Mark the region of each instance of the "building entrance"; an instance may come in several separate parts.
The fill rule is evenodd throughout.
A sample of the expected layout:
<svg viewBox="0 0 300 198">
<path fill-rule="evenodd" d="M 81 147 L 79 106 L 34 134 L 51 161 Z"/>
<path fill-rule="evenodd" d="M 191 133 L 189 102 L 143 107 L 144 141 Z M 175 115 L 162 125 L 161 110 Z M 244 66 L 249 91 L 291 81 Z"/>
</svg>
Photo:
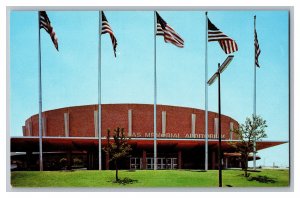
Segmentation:
<svg viewBox="0 0 300 198">
<path fill-rule="evenodd" d="M 158 170 L 169 169 L 177 169 L 178 167 L 178 158 L 157 158 L 157 168 Z M 130 168 L 133 169 L 142 169 L 142 158 L 136 158 L 132 157 L 131 159 L 130 157 Z M 146 169 L 150 169 L 148 170 L 154 169 L 154 158 L 150 157 L 151 158 L 146 158 Z"/>
<path fill-rule="evenodd" d="M 177 162 L 177 158 L 157 158 L 157 169 L 177 169 L 178 167 Z M 153 167 L 154 165 L 154 159 L 153 161 Z"/>
</svg>

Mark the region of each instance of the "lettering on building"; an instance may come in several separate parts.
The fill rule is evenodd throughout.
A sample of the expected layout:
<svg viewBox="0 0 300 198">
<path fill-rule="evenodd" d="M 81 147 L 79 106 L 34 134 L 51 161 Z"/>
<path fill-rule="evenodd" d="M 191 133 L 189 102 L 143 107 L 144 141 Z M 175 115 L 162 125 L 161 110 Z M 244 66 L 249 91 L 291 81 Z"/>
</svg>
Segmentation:
<svg viewBox="0 0 300 198">
<path fill-rule="evenodd" d="M 196 138 L 197 139 L 205 139 L 205 133 L 195 133 L 195 137 L 193 137 L 191 133 L 177 133 L 179 132 L 171 133 L 171 132 L 163 134 L 161 132 L 157 132 L 156 137 L 159 138 L 179 138 L 192 139 Z M 154 137 L 154 133 L 152 132 L 132 132 L 132 133 L 131 137 L 140 138 L 144 137 L 145 138 L 152 138 Z M 208 134 L 208 139 L 218 139 L 218 134 Z M 221 138 L 224 139 L 226 138 L 226 135 L 224 134 L 223 133 Z"/>
</svg>

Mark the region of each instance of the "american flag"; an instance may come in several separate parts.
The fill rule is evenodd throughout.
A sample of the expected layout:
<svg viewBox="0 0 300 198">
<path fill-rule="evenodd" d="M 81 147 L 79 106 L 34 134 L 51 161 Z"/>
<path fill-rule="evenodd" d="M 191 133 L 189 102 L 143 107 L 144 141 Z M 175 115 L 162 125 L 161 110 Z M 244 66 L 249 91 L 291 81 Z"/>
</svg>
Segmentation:
<svg viewBox="0 0 300 198">
<path fill-rule="evenodd" d="M 114 55 L 116 58 L 116 53 L 117 41 L 111 28 L 105 16 L 103 11 L 101 12 L 102 14 L 102 27 L 101 34 L 104 34 L 108 33 L 110 35 L 114 51 Z"/>
<path fill-rule="evenodd" d="M 171 43 L 178 47 L 183 48 L 184 46 L 184 41 L 180 36 L 180 35 L 173 30 L 161 17 L 156 11 L 157 20 L 157 24 L 156 35 L 165 37 L 164 38 L 164 41 L 170 43 Z"/>
<path fill-rule="evenodd" d="M 58 52 L 58 40 L 56 36 L 56 34 L 47 15 L 48 14 L 44 11 L 39 11 L 39 16 L 40 16 L 39 18 L 40 28 L 44 28 L 49 34 L 55 47 L 57 50 Z"/>
<path fill-rule="evenodd" d="M 260 67 L 258 59 L 261 52 L 261 51 L 259 47 L 259 43 L 258 42 L 256 28 L 254 32 L 255 36 L 254 40 L 255 50 L 255 63 L 257 67 Z"/>
<path fill-rule="evenodd" d="M 210 20 L 208 18 L 208 42 L 218 41 L 221 47 L 226 54 L 228 54 L 232 53 L 236 51 L 238 51 L 238 47 L 236 43 L 233 39 L 230 38 L 222 32 L 213 24 L 212 24 Z"/>
</svg>

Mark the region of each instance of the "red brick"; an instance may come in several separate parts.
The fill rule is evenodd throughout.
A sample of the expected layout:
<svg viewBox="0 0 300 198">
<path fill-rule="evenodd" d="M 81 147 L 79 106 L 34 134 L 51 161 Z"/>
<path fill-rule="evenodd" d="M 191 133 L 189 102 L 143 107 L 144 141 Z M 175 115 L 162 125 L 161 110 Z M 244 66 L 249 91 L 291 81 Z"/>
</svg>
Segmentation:
<svg viewBox="0 0 300 198">
<path fill-rule="evenodd" d="M 106 136 L 108 127 L 112 130 L 118 127 L 124 128 L 126 133 L 128 129 L 128 110 L 132 108 L 132 133 L 141 133 L 142 137 L 146 133 L 153 132 L 153 118 L 154 112 L 153 105 L 147 104 L 104 104 L 102 107 L 102 136 Z M 58 109 L 43 112 L 43 116 L 47 117 L 47 136 L 65 136 L 64 129 L 64 113 L 69 113 L 69 134 L 73 137 L 95 137 L 94 116 L 94 111 L 98 109 L 98 105 L 87 105 L 85 106 L 77 106 Z M 161 133 L 162 129 L 161 116 L 162 118 L 162 111 L 166 111 L 166 133 L 179 133 L 181 138 L 185 138 L 186 133 L 191 133 L 191 114 L 196 114 L 196 135 L 200 133 L 204 135 L 205 129 L 205 111 L 199 109 L 173 106 L 163 105 L 157 105 L 157 132 Z M 225 134 L 225 138 L 229 140 L 230 134 L 230 122 L 234 122 L 234 127 L 238 127 L 238 122 L 228 116 L 222 115 L 222 134 Z M 32 136 L 38 136 L 38 115 L 34 115 L 25 121 L 26 130 L 24 134 L 29 135 L 27 124 L 32 121 Z M 218 114 L 214 112 L 208 112 L 208 128 L 209 134 L 214 134 L 214 118 L 218 117 Z"/>
</svg>

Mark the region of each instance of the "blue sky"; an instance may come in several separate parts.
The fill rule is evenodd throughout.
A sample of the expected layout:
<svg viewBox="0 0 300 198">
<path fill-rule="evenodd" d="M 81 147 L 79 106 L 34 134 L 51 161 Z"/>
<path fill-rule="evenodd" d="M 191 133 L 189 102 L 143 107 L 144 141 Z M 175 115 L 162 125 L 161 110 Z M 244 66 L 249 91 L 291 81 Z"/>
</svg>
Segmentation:
<svg viewBox="0 0 300 198">
<path fill-rule="evenodd" d="M 262 52 L 259 59 L 261 68 L 257 69 L 257 113 L 267 120 L 267 140 L 289 140 L 288 114 L 289 72 L 288 11 L 210 11 L 208 15 L 211 21 L 222 31 L 237 42 L 240 51 L 235 52 L 233 61 L 222 75 L 222 113 L 230 116 L 243 123 L 245 118 L 253 113 L 253 66 L 254 62 L 253 35 L 253 16 L 257 14 L 257 30 L 260 47 Z M 98 15 L 97 11 L 49 11 L 48 15 L 59 40 L 59 53 L 55 49 L 49 36 L 43 29 L 41 33 L 42 53 L 43 111 L 68 106 L 93 104 L 97 103 L 97 83 Z M 152 11 L 107 11 L 105 13 L 118 41 L 117 58 L 114 58 L 110 38 L 107 34 L 102 36 L 102 103 L 153 103 L 153 88 L 154 16 Z M 185 39 L 185 47 L 181 49 L 164 42 L 162 37 L 157 37 L 157 104 L 164 104 L 204 109 L 205 33 L 205 15 L 203 11 L 160 11 L 160 16 Z M 11 11 L 10 16 L 10 129 L 12 136 L 22 136 L 22 126 L 27 118 L 38 112 L 38 20 L 36 11 Z M 258 155 L 262 157 L 256 164 L 277 165 L 288 166 L 288 144 L 260 151 Z M 208 68 L 209 78 L 216 71 L 218 62 L 222 63 L 227 57 L 218 44 L 217 42 L 208 43 Z M 217 83 L 209 87 L 209 111 L 217 111 Z"/>
</svg>

